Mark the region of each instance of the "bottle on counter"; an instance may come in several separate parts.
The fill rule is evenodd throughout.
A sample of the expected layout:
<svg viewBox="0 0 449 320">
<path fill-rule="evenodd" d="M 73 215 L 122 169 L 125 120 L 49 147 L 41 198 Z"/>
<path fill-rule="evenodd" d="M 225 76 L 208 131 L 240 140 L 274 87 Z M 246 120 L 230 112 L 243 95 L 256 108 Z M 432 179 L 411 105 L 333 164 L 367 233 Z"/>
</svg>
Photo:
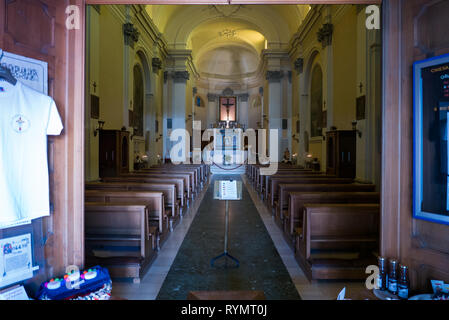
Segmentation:
<svg viewBox="0 0 449 320">
<path fill-rule="evenodd" d="M 390 259 L 392 260 L 389 260 L 389 267 L 388 286 L 388 291 L 391 293 L 396 295 L 398 292 L 398 275 L 397 271 L 398 267 L 398 261 L 394 259 Z"/>
<path fill-rule="evenodd" d="M 409 289 L 410 285 L 409 280 L 409 276 L 408 267 L 404 265 L 400 265 L 400 276 L 398 282 L 398 294 L 399 298 L 404 299 L 408 299 L 409 295 Z"/>
<path fill-rule="evenodd" d="M 383 291 L 387 289 L 387 281 L 388 277 L 387 272 L 387 266 L 386 264 L 387 262 L 385 258 L 379 256 L 378 259 L 378 263 L 379 273 L 377 281 L 377 285 L 378 289 Z"/>
</svg>

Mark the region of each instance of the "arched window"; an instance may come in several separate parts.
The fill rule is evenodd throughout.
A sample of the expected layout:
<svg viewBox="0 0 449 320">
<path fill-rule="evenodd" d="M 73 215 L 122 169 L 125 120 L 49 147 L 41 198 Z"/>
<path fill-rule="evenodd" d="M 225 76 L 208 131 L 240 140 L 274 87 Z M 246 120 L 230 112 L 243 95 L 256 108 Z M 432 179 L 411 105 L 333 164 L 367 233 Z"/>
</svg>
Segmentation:
<svg viewBox="0 0 449 320">
<path fill-rule="evenodd" d="M 138 65 L 134 65 L 134 88 L 133 121 L 133 127 L 138 129 L 133 133 L 138 136 L 143 136 L 144 130 L 144 120 L 143 122 L 144 114 L 144 86 L 143 73 L 141 67 Z"/>
<path fill-rule="evenodd" d="M 310 95 L 311 99 L 310 106 L 311 104 L 311 137 L 321 136 L 322 133 L 321 129 L 323 124 L 323 113 L 322 109 L 323 99 L 323 77 L 321 68 L 318 64 L 313 69 L 312 73 L 311 82 L 311 91 Z"/>
</svg>

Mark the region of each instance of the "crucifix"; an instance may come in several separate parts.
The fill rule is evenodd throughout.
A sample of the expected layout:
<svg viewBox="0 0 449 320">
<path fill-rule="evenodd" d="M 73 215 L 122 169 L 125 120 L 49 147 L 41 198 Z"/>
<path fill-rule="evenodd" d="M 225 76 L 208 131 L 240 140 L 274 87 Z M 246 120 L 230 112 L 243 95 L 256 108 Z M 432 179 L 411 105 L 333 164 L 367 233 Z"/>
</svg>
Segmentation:
<svg viewBox="0 0 449 320">
<path fill-rule="evenodd" d="M 228 129 L 229 127 L 229 119 L 230 107 L 234 106 L 234 104 L 232 103 L 230 103 L 230 98 L 226 98 L 227 102 L 222 105 L 226 107 L 227 117 L 227 121 L 226 119 L 227 125 Z"/>
</svg>

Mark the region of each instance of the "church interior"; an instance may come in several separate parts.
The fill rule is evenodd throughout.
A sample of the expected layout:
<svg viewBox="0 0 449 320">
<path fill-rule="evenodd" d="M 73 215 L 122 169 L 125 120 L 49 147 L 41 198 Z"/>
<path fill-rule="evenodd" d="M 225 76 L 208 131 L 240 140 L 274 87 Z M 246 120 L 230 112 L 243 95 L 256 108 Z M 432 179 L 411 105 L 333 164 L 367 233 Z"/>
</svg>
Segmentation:
<svg viewBox="0 0 449 320">
<path fill-rule="evenodd" d="M 443 31 L 449 7 L 446 1 L 412 0 L 408 3 L 392 0 L 330 4 L 288 1 L 281 4 L 245 1 L 196 4 L 161 4 L 83 0 L 55 4 L 52 0 L 1 2 L 5 27 L 0 28 L 0 46 L 5 52 L 5 59 L 17 59 L 16 54 L 48 62 L 48 94 L 59 110 L 63 127 L 62 134 L 48 133 L 49 213 L 25 226 L 4 228 L 0 219 L 0 247 L 6 239 L 26 233 L 32 234 L 34 268 L 22 282 L 28 295 L 38 299 L 187 300 L 358 300 L 449 299 L 448 246 L 449 202 L 448 135 L 449 77 L 442 74 L 449 69 L 449 39 L 441 33 L 430 34 L 433 27 Z M 11 125 L 17 134 L 26 134 L 34 123 L 21 114 L 14 116 Z M 5 17 L 29 15 L 34 35 L 23 35 L 24 26 L 17 26 Z M 73 11 L 82 22 L 71 29 L 66 18 Z M 4 286 L 0 277 L 0 298 Z M 0 107 L 3 88 L 0 81 Z M 16 89 L 5 84 L 5 91 Z"/>
<path fill-rule="evenodd" d="M 294 182 L 300 184 L 303 177 L 314 183 L 342 184 L 349 192 L 370 191 L 357 200 L 355 194 L 343 201 L 353 205 L 359 202 L 371 203 L 378 211 L 380 182 L 381 82 L 380 78 L 382 50 L 380 30 L 368 30 L 365 25 L 367 6 L 361 5 L 169 5 L 93 5 L 87 7 L 86 50 L 86 154 L 86 180 L 89 190 L 104 188 L 96 182 L 142 182 L 150 167 L 164 168 L 172 161 L 171 150 L 177 142 L 170 137 L 174 129 L 185 129 L 191 137 L 191 162 L 195 163 L 194 158 L 199 146 L 201 156 L 211 140 L 210 148 L 215 154 L 222 151 L 219 143 L 225 135 L 236 140 L 222 161 L 217 155 L 207 165 L 207 179 L 231 178 L 240 179 L 243 174 L 246 188 L 256 194 L 263 189 L 266 195 L 252 205 L 252 212 L 265 201 L 270 190 L 253 180 L 251 169 L 256 170 L 263 150 L 257 149 L 256 161 L 237 164 L 232 155 L 242 150 L 248 151 L 249 138 L 236 137 L 252 129 L 258 132 L 257 139 L 261 139 L 261 129 L 277 131 L 277 141 L 268 138 L 266 155 L 276 146 L 279 165 L 285 165 L 274 177 L 284 172 L 286 178 L 294 178 L 296 168 L 302 168 Z M 279 244 L 278 253 L 288 251 L 284 258 L 299 294 L 294 293 L 293 281 L 285 281 L 292 288 L 291 293 L 273 292 L 255 279 L 248 289 L 261 289 L 272 299 L 317 298 L 335 298 L 345 285 L 355 291 L 363 287 L 366 266 L 350 267 L 340 275 L 317 275 L 315 279 L 358 280 L 348 284 L 328 283 L 311 286 L 307 282 L 314 277 L 310 268 L 301 269 L 301 262 L 295 261 L 297 223 L 287 228 L 285 212 L 276 212 L 274 233 L 287 235 Z M 139 286 L 116 284 L 117 295 L 140 299 L 151 298 L 186 298 L 188 292 L 208 288 L 208 280 L 186 272 L 174 280 L 173 269 L 184 264 L 190 266 L 193 262 L 179 261 L 185 245 L 192 245 L 187 236 L 167 276 L 151 276 L 152 268 Z M 198 216 L 191 227 L 191 233 L 208 232 L 212 242 L 220 242 L 221 232 L 197 225 L 203 211 L 212 209 L 197 197 L 192 203 L 200 202 Z M 122 144 L 124 138 L 126 147 L 119 146 L 116 158 L 122 167 L 107 162 L 108 145 Z M 159 295 L 147 296 L 143 292 L 151 292 L 145 282 L 157 279 L 163 286 Z M 246 281 L 242 279 L 239 283 L 220 283 L 216 289 L 241 288 Z M 194 128 L 201 129 L 202 144 L 195 144 Z M 162 244 L 158 253 L 169 261 L 169 254 Z M 272 202 L 258 210 L 277 211 Z M 332 256 L 358 254 L 351 252 L 327 252 Z M 250 231 L 243 231 L 242 242 L 250 241 Z M 166 266 L 159 257 L 152 266 Z M 339 152 L 348 152 L 348 157 L 340 161 Z M 279 211 L 287 211 L 288 205 L 286 200 Z M 272 285 L 278 287 L 281 280 L 272 279 Z M 356 187 L 348 188 L 343 183 L 357 183 Z M 199 254 L 192 257 L 201 261 L 206 258 Z M 237 274 L 245 278 L 243 265 Z M 246 193 L 243 202 L 253 202 Z M 241 211 L 231 206 L 231 215 Z M 288 273 L 272 270 L 288 278 Z M 181 288 L 176 294 L 165 292 Z M 193 188 L 194 192 L 201 196 L 201 190 Z M 218 215 L 214 224 L 221 223 Z M 172 226 L 174 237 L 178 230 Z M 368 232 L 376 233 L 378 226 Z M 188 283 L 199 283 L 189 288 Z M 256 239 L 262 234 L 253 234 Z"/>
</svg>

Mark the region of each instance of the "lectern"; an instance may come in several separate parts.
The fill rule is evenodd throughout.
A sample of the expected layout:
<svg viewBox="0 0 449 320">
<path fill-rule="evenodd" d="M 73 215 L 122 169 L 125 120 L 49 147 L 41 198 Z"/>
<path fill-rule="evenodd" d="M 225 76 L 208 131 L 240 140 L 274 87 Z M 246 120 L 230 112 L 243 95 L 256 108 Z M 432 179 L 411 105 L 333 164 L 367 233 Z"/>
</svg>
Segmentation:
<svg viewBox="0 0 449 320">
<path fill-rule="evenodd" d="M 242 182 L 234 180 L 216 180 L 214 187 L 214 199 L 225 201 L 225 224 L 224 247 L 224 252 L 211 260 L 211 267 L 214 267 L 216 261 L 222 258 L 226 259 L 225 262 L 225 268 L 228 267 L 228 260 L 230 260 L 234 263 L 234 267 L 239 268 L 239 260 L 232 256 L 228 252 L 228 244 L 229 222 L 229 201 L 242 200 Z"/>
</svg>

